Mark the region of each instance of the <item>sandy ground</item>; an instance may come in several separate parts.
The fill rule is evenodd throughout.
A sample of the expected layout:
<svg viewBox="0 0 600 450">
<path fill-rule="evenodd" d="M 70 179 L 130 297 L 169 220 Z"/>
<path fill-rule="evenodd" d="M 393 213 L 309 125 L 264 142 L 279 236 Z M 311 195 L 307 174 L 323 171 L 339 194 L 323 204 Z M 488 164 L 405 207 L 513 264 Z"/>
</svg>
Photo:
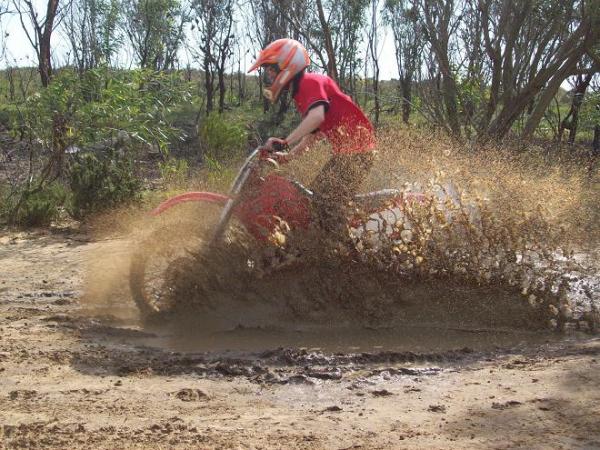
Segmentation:
<svg viewBox="0 0 600 450">
<path fill-rule="evenodd" d="M 508 448 L 547 449 L 600 448 L 600 340 L 594 336 L 558 339 L 501 348 L 475 349 L 468 346 L 434 352 L 412 351 L 381 351 L 330 353 L 322 350 L 287 347 L 258 352 L 183 352 L 149 344 L 155 335 L 133 323 L 104 319 L 100 314 L 84 314 L 83 277 L 89 259 L 98 250 L 114 244 L 114 240 L 92 241 L 84 235 L 69 233 L 1 234 L 0 239 L 0 448 L 128 449 L 133 448 L 283 448 L 340 449 L 363 448 Z M 132 309 L 121 297 L 119 307 Z"/>
</svg>

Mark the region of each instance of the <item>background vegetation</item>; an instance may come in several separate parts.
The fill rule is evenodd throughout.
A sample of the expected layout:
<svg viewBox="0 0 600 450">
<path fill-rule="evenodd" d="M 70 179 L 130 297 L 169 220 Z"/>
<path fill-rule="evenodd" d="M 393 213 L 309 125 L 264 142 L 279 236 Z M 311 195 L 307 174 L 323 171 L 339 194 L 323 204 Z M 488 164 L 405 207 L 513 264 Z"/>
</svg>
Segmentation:
<svg viewBox="0 0 600 450">
<path fill-rule="evenodd" d="M 328 73 L 369 115 L 377 127 L 416 127 L 426 133 L 442 131 L 471 152 L 485 152 L 492 141 L 516 141 L 515 152 L 528 151 L 527 142 L 543 142 L 549 156 L 571 153 L 594 174 L 600 147 L 600 0 L 284 0 L 13 0 L 0 6 L 0 27 L 18 19 L 36 56 L 36 67 L 26 67 L 8 51 L 11 35 L 5 35 L 0 45 L 0 165 L 0 215 L 5 223 L 44 226 L 65 213 L 79 220 L 109 207 L 142 199 L 144 190 L 158 185 L 182 186 L 195 169 L 208 170 L 213 176 L 227 178 L 226 166 L 270 135 L 283 135 L 299 120 L 286 94 L 273 106 L 262 99 L 260 79 L 244 74 L 247 62 L 267 43 L 282 36 L 301 40 L 311 54 L 313 71 Z M 381 46 L 385 33 L 393 37 L 398 75 L 395 80 L 380 80 Z"/>
</svg>

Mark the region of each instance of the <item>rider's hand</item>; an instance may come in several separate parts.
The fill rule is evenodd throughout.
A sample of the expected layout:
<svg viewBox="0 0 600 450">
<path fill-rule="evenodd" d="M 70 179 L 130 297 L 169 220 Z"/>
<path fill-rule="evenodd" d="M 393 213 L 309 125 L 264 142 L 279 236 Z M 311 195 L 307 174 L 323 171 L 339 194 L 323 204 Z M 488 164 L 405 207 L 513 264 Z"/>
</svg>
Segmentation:
<svg viewBox="0 0 600 450">
<path fill-rule="evenodd" d="M 287 141 L 284 139 L 279 138 L 275 137 L 270 137 L 266 142 L 264 146 L 264 148 L 265 148 L 271 152 L 280 152 L 288 147 Z"/>
</svg>

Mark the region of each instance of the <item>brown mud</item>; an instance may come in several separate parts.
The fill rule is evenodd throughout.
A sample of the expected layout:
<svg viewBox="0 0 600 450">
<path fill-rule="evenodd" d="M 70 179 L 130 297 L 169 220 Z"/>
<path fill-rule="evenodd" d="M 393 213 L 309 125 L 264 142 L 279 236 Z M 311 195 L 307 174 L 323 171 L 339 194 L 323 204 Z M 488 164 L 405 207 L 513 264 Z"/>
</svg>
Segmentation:
<svg viewBox="0 0 600 450">
<path fill-rule="evenodd" d="M 433 193 L 425 207 L 406 210 L 393 223 L 385 219 L 378 223 L 401 238 L 372 240 L 375 235 L 364 229 L 359 241 L 362 258 L 319 257 L 319 239 L 313 240 L 316 255 L 274 271 L 258 271 L 263 254 L 242 235 L 228 235 L 229 249 L 213 261 L 197 260 L 193 249 L 185 253 L 173 287 L 183 307 L 157 324 L 142 321 L 130 295 L 128 277 L 132 255 L 176 240 L 195 245 L 187 227 L 211 223 L 215 215 L 204 210 L 179 208 L 165 234 L 145 239 L 165 223 L 108 215 L 102 224 L 110 233 L 64 230 L 0 234 L 0 449 L 27 448 L 104 449 L 155 448 L 386 448 L 600 448 L 600 341 L 594 331 L 599 322 L 597 186 L 563 161 L 558 169 L 539 155 L 527 162 L 490 148 L 477 155 L 458 151 L 453 143 L 409 132 L 381 134 L 381 153 L 364 190 L 387 188 Z M 293 177 L 306 182 L 317 171 L 318 157 L 287 167 Z M 275 256 L 286 247 L 276 240 Z"/>
<path fill-rule="evenodd" d="M 235 327 L 210 334 L 193 335 L 187 340 L 174 329 L 146 329 L 138 325 L 134 309 L 127 297 L 113 293 L 110 302 L 99 305 L 86 303 L 83 289 L 86 270 L 97 254 L 112 255 L 111 264 L 104 264 L 106 279 L 111 279 L 110 266 L 117 272 L 128 242 L 121 239 L 98 240 L 81 233 L 3 234 L 0 252 L 0 448 L 126 448 L 549 448 L 596 448 L 600 446 L 600 342 L 592 335 L 559 334 L 515 328 L 489 327 L 453 323 L 406 326 L 405 330 L 359 326 L 334 331 L 296 324 L 293 334 L 284 322 L 253 328 Z"/>
</svg>

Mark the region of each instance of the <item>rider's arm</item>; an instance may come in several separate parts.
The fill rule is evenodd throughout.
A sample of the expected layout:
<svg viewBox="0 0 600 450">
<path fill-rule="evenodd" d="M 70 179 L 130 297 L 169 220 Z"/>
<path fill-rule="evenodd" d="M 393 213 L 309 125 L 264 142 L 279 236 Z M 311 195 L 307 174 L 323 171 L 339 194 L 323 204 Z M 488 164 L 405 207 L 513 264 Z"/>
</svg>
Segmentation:
<svg viewBox="0 0 600 450">
<path fill-rule="evenodd" d="M 273 148 L 274 143 L 287 144 L 291 149 L 287 152 L 274 152 L 272 154 L 278 162 L 283 163 L 287 162 L 303 153 L 310 145 L 320 137 L 317 132 L 320 126 L 325 119 L 326 108 L 324 104 L 318 104 L 310 109 L 302 121 L 290 134 L 285 140 L 270 137 L 265 146 Z"/>
<path fill-rule="evenodd" d="M 308 111 L 308 112 L 297 128 L 292 131 L 286 140 L 288 145 L 292 147 L 297 143 L 301 141 L 305 136 L 309 135 L 318 129 L 325 119 L 325 107 L 323 104 L 319 104 Z"/>
<path fill-rule="evenodd" d="M 305 136 L 301 139 L 299 143 L 298 143 L 289 150 L 288 155 L 290 157 L 293 159 L 299 156 L 307 150 L 310 146 L 312 144 L 320 138 L 319 134 L 314 133 L 310 133 Z"/>
</svg>

